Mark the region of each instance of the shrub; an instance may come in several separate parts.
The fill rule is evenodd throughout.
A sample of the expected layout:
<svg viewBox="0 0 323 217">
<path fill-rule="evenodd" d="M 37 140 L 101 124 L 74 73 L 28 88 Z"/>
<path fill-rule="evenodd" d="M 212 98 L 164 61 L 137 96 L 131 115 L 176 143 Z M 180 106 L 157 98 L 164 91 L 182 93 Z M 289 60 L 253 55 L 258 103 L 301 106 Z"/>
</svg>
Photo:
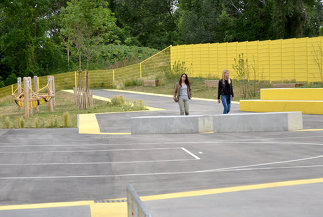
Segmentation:
<svg viewBox="0 0 323 217">
<path fill-rule="evenodd" d="M 167 70 L 165 70 L 165 77 L 168 79 L 179 79 L 182 74 L 184 73 L 189 74 L 188 71 L 189 71 L 187 67 L 185 66 L 185 62 L 177 62 L 175 61 L 173 66 L 172 67 L 171 71 Z"/>
<path fill-rule="evenodd" d="M 35 118 L 34 122 L 35 126 L 35 128 L 39 128 L 39 122 L 38 118 Z"/>
<path fill-rule="evenodd" d="M 7 130 L 9 127 L 10 129 L 11 123 L 10 118 L 8 117 L 6 117 L 5 122 Z"/>
<path fill-rule="evenodd" d="M 20 117 L 19 121 L 20 123 L 20 127 L 23 128 L 25 127 L 25 121 L 23 117 Z"/>
<path fill-rule="evenodd" d="M 111 102 L 108 102 L 109 105 L 114 106 L 122 106 L 126 103 L 125 102 L 124 96 L 120 95 L 121 96 L 116 96 L 112 97 Z"/>
<path fill-rule="evenodd" d="M 69 125 L 70 121 L 70 114 L 67 112 L 65 112 L 63 116 L 64 120 L 64 126 L 66 129 Z"/>
</svg>

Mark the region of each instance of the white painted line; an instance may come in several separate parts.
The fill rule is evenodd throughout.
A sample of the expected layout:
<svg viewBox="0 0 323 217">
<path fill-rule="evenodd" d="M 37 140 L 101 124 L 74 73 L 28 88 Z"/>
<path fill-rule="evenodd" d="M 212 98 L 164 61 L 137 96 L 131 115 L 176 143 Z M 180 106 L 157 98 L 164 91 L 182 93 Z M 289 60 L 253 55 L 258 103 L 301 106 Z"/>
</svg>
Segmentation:
<svg viewBox="0 0 323 217">
<path fill-rule="evenodd" d="M 290 142 L 270 141 L 254 141 L 256 142 L 251 141 L 251 142 L 241 140 L 243 141 L 192 141 L 170 142 L 163 142 L 157 143 L 153 142 L 149 143 L 135 143 L 119 144 L 115 143 L 111 144 L 107 144 L 106 146 L 123 146 L 150 145 L 158 145 L 181 144 L 220 144 L 218 145 L 225 144 L 275 144 L 275 145 L 279 144 L 283 144 L 298 145 L 296 144 L 305 145 L 311 145 L 322 146 L 323 144 L 315 143 L 310 143 L 294 142 Z M 1 145 L 0 147 L 1 149 Z"/>
<path fill-rule="evenodd" d="M 153 142 L 149 143 L 133 143 L 119 144 L 115 143 L 111 144 L 99 144 L 89 145 L 90 144 L 75 145 L 29 145 L 3 146 L 2 147 L 0 143 L 0 149 L 3 148 L 11 148 L 32 147 L 76 147 L 83 148 L 81 147 L 110 146 L 126 146 L 147 145 L 158 145 L 179 144 L 276 144 L 283 144 L 298 145 L 296 144 L 303 145 L 323 146 L 323 143 L 317 143 L 297 142 L 290 142 L 270 141 L 243 141 L 245 140 L 238 141 L 234 140 L 224 141 L 220 140 L 220 141 L 196 141 L 170 142 L 165 142 L 157 143 Z"/>
<path fill-rule="evenodd" d="M 59 165 L 91 165 L 110 164 L 125 164 L 144 163 L 153 163 L 168 162 L 172 162 L 189 161 L 193 161 L 197 159 L 174 159 L 172 160 L 160 160 L 142 161 L 128 161 L 110 162 L 83 162 L 65 163 L 28 163 L 4 164 L 0 164 L 0 166 L 42 166 Z"/>
<path fill-rule="evenodd" d="M 128 151 L 146 151 L 163 150 L 173 150 L 180 149 L 180 147 L 177 147 L 173 148 L 155 148 L 131 149 L 118 149 L 100 150 L 101 149 L 93 150 L 83 150 L 65 151 L 33 151 L 27 152 L 29 151 L 21 152 L 0 152 L 0 154 L 33 154 L 38 153 L 36 154 L 43 153 L 75 153 L 92 152 L 111 152 Z"/>
<path fill-rule="evenodd" d="M 323 155 L 320 155 L 311 157 L 297 159 L 282 161 L 273 162 L 257 164 L 249 165 L 239 166 L 224 168 L 218 169 L 202 170 L 204 172 L 209 172 L 221 170 L 228 170 L 237 169 L 246 168 L 262 166 L 269 165 L 280 164 L 296 162 L 311 160 L 321 158 L 323 158 Z"/>
<path fill-rule="evenodd" d="M 87 147 L 104 146 L 109 146 L 109 144 L 105 144 L 107 143 L 103 144 L 89 144 L 73 145 L 66 144 L 62 145 L 48 145 L 44 144 L 34 145 L 4 145 L 4 146 L 0 144 L 0 148 L 13 148 L 30 147 Z M 9 142 L 8 144 L 10 144 Z"/>
<path fill-rule="evenodd" d="M 297 166 L 281 167 L 268 167 L 252 168 L 243 168 L 239 169 L 225 170 L 221 171 L 223 172 L 227 172 L 242 171 L 252 171 L 263 170 L 267 170 L 284 169 L 294 169 L 311 168 L 318 168 L 323 167 L 323 165 L 305 165 L 303 166 Z"/>
<path fill-rule="evenodd" d="M 200 160 L 200 158 L 195 155 L 183 147 L 181 149 L 187 153 L 195 158 L 195 159 Z"/>
<path fill-rule="evenodd" d="M 121 177 L 142 176 L 168 175 L 173 175 L 194 174 L 208 173 L 221 172 L 231 172 L 238 171 L 243 169 L 248 170 L 246 169 L 252 170 L 252 169 L 256 170 L 258 168 L 249 168 L 247 167 L 252 167 L 264 165 L 282 164 L 283 163 L 296 162 L 314 159 L 321 158 L 323 157 L 323 155 L 318 155 L 320 156 L 316 156 L 305 158 L 298 159 L 283 161 L 258 164 L 241 166 L 224 168 L 212 169 L 205 170 L 189 171 L 168 172 L 152 173 L 143 173 L 131 174 L 99 175 L 92 175 L 88 176 L 84 175 L 66 176 L 52 176 L 20 177 L 0 177 L 0 180 L 8 180 L 35 179 L 43 180 L 54 179 L 61 179 L 82 178 L 104 178 Z M 308 167 L 302 166 L 306 169 Z M 319 167 L 321 166 L 317 166 L 315 167 Z M 298 167 L 301 168 L 301 166 Z"/>
</svg>

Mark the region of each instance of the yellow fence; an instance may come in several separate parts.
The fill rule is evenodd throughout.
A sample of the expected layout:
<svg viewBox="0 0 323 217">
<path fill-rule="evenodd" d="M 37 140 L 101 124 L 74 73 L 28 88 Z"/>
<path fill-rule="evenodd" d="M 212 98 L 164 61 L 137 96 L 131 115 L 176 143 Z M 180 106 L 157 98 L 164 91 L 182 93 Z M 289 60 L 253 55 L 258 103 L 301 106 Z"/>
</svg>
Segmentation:
<svg viewBox="0 0 323 217">
<path fill-rule="evenodd" d="M 321 81 L 321 75 L 313 57 L 319 57 L 322 65 L 323 56 L 318 54 L 320 49 L 323 50 L 323 37 L 315 37 L 313 38 L 286 39 L 276 40 L 244 42 L 220 43 L 205 44 L 185 45 L 175 46 L 171 48 L 171 64 L 180 63 L 184 62 L 189 71 L 190 75 L 194 77 L 221 77 L 222 69 L 230 69 L 232 78 L 237 76 L 233 69 L 234 59 L 240 54 L 244 53 L 244 59 L 248 59 L 249 65 L 255 67 L 256 71 L 256 79 L 274 81 L 279 81 L 292 80 L 310 82 Z M 255 78 L 250 68 L 250 79 Z"/>
<path fill-rule="evenodd" d="M 104 70 L 95 70 L 89 71 L 89 84 L 91 88 L 112 87 L 114 83 L 124 83 L 131 80 L 138 79 L 154 79 L 158 76 L 163 76 L 166 71 L 170 71 L 175 64 L 182 64 L 187 68 L 189 76 L 208 78 L 221 77 L 222 69 L 230 69 L 232 78 L 236 78 L 236 72 L 233 70 L 234 58 L 238 58 L 238 54 L 244 54 L 244 59 L 248 59 L 249 65 L 254 66 L 256 73 L 256 79 L 261 80 L 278 81 L 295 80 L 301 82 L 309 82 L 322 81 L 323 74 L 320 74 L 317 64 L 315 62 L 315 57 L 319 57 L 321 65 L 323 61 L 323 54 L 319 55 L 320 50 L 323 51 L 323 37 L 315 37 L 313 38 L 307 38 L 245 42 L 220 43 L 187 45 L 171 46 L 166 48 L 158 53 L 139 63 L 114 69 Z M 68 72 L 54 75 L 55 79 L 56 90 L 67 89 L 74 88 L 77 77 L 75 72 Z M 17 83 L 0 89 L 0 97 L 10 95 L 17 87 Z M 39 77 L 40 87 L 47 85 L 47 76 Z M 254 79 L 254 73 L 250 67 L 250 73 L 249 79 Z"/>
<path fill-rule="evenodd" d="M 164 74 L 165 71 L 170 71 L 170 47 L 168 47 L 154 55 L 139 63 L 118 68 L 114 69 L 102 70 L 93 70 L 89 71 L 89 84 L 90 88 L 95 88 L 112 87 L 114 83 L 116 84 L 134 80 L 139 79 L 155 79 L 157 75 Z M 77 85 L 78 86 L 80 85 L 77 83 L 79 74 L 76 72 L 66 72 L 68 73 L 54 74 L 56 90 L 71 89 Z M 17 88 L 17 84 L 6 86 L 7 87 L 0 88 L 0 98 L 6 96 L 11 95 Z M 47 76 L 40 76 L 39 79 L 39 86 L 41 87 L 46 86 L 47 82 Z M 84 71 L 82 75 L 84 78 Z"/>
</svg>

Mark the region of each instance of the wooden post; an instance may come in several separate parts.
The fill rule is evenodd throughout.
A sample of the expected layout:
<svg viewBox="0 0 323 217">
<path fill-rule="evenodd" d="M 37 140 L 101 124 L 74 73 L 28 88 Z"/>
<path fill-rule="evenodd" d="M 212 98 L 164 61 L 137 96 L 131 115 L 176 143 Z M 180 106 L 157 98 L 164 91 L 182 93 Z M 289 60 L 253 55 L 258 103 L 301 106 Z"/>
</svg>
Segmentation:
<svg viewBox="0 0 323 217">
<path fill-rule="evenodd" d="M 141 80 L 142 76 L 142 66 L 140 62 L 140 72 L 139 77 Z"/>
<path fill-rule="evenodd" d="M 37 90 L 38 92 L 38 77 L 36 76 L 34 76 L 34 92 L 37 93 L 36 96 L 37 94 L 37 98 L 38 100 L 38 95 Z M 35 112 L 39 112 L 39 110 L 38 106 L 36 107 L 35 108 Z"/>
<path fill-rule="evenodd" d="M 52 78 L 52 86 L 53 96 L 54 94 L 53 99 L 53 108 L 55 106 L 56 102 L 55 91 L 56 93 L 55 86 L 55 80 L 53 75 Z"/>
<path fill-rule="evenodd" d="M 19 77 L 17 78 L 17 82 L 18 88 L 17 86 L 18 92 L 18 97 L 22 92 L 22 88 L 21 77 Z M 19 105 L 18 107 L 18 111 L 22 110 L 21 109 Z"/>
<path fill-rule="evenodd" d="M 52 96 L 52 80 L 51 76 L 48 76 L 48 95 L 51 96 Z M 49 102 L 48 100 L 48 106 L 49 112 L 53 112 L 53 98 L 50 98 Z"/>
<path fill-rule="evenodd" d="M 24 84 L 24 114 L 25 112 L 24 117 L 27 118 L 29 117 L 29 93 L 28 78 L 26 77 L 23 78 Z"/>
<path fill-rule="evenodd" d="M 28 77 L 28 81 L 29 91 L 29 105 L 33 105 L 32 104 L 30 100 L 32 99 L 32 86 L 31 77 Z M 31 117 L 33 114 L 33 109 L 31 108 L 29 108 L 29 113 Z"/>
<path fill-rule="evenodd" d="M 75 88 L 77 88 L 77 72 L 75 70 Z"/>
</svg>

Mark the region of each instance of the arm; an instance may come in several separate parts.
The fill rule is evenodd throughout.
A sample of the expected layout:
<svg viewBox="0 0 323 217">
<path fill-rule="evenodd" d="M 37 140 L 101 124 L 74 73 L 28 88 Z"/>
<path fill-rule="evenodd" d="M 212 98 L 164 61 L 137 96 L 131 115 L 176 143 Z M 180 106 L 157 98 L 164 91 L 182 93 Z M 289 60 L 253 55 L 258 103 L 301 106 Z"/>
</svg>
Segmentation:
<svg viewBox="0 0 323 217">
<path fill-rule="evenodd" d="M 174 95 L 173 99 L 175 100 L 173 101 L 176 101 L 178 89 L 178 85 L 176 82 L 175 86 Z"/>
<path fill-rule="evenodd" d="M 221 86 L 222 84 L 219 79 L 218 88 L 218 101 L 220 104 L 220 94 L 222 86 Z"/>
<path fill-rule="evenodd" d="M 232 78 L 231 80 L 231 90 L 232 96 L 232 100 L 234 100 L 234 96 L 233 87 Z"/>
</svg>

